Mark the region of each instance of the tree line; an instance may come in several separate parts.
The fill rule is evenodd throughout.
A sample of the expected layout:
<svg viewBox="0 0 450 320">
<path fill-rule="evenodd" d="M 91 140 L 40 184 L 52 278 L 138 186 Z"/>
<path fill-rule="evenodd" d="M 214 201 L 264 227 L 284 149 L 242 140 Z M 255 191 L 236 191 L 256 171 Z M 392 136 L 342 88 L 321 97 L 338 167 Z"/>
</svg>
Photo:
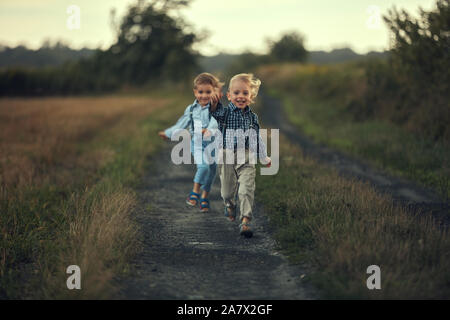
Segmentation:
<svg viewBox="0 0 450 320">
<path fill-rule="evenodd" d="M 170 13 L 188 5 L 190 1 L 180 0 L 162 0 L 149 2 L 138 0 L 116 25 L 116 41 L 108 50 L 97 50 L 89 56 L 67 62 L 59 66 L 52 66 L 34 69 L 14 68 L 0 71 L 0 95 L 39 95 L 97 93 L 115 90 L 124 85 L 137 86 L 152 83 L 189 81 L 195 73 L 200 71 L 199 61 L 200 55 L 192 47 L 202 40 L 202 36 L 195 33 L 189 25 L 178 15 Z M 359 64 L 364 68 L 366 80 L 363 93 L 349 103 L 348 110 L 354 114 L 356 120 L 374 117 L 380 117 L 399 124 L 411 123 L 422 132 L 437 139 L 450 140 L 449 76 L 450 52 L 450 17 L 449 0 L 437 0 L 435 8 L 430 11 L 420 10 L 419 18 L 414 18 L 404 10 L 391 9 L 384 18 L 392 36 L 392 43 L 388 55 L 367 59 Z M 246 52 L 238 56 L 227 68 L 225 75 L 254 70 L 260 65 L 284 62 L 307 63 L 309 53 L 304 46 L 304 36 L 297 32 L 288 32 L 276 40 L 269 40 L 269 52 L 265 54 Z"/>
<path fill-rule="evenodd" d="M 176 0 L 163 0 L 148 2 L 140 0 L 129 7 L 124 17 L 117 23 L 115 43 L 106 50 L 97 50 L 89 56 L 66 62 L 61 65 L 34 69 L 24 68 L 12 68 L 0 71 L 0 95 L 39 95 L 93 93 L 105 92 L 117 89 L 124 85 L 138 86 L 153 81 L 182 81 L 190 77 L 197 67 L 198 53 L 193 50 L 193 45 L 202 39 L 193 32 L 189 31 L 189 27 L 181 18 L 169 13 L 187 5 L 188 1 Z"/>
</svg>

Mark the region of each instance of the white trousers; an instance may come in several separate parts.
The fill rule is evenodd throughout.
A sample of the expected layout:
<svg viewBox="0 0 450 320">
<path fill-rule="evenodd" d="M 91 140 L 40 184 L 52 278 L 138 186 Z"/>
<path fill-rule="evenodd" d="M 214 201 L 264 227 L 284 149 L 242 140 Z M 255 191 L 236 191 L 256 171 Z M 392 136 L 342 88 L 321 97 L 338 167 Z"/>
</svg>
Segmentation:
<svg viewBox="0 0 450 320">
<path fill-rule="evenodd" d="M 236 205 L 235 197 L 237 192 L 240 208 L 240 219 L 246 217 L 250 220 L 252 217 L 252 209 L 254 200 L 256 169 L 254 164 L 256 161 L 250 161 L 255 155 L 247 149 L 245 151 L 245 157 L 239 157 L 239 151 L 235 152 L 233 150 L 225 149 L 221 153 L 223 163 L 219 164 L 219 173 L 221 184 L 221 195 L 225 205 L 230 204 L 235 207 Z M 232 160 L 234 164 L 227 164 Z M 244 155 L 244 151 L 240 154 Z"/>
</svg>

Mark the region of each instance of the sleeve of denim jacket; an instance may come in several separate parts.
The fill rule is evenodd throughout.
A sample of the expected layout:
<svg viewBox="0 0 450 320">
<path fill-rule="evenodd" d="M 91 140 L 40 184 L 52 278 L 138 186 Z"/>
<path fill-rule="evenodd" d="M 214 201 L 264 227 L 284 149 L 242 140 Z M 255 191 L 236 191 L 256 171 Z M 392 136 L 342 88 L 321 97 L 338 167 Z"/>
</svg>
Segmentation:
<svg viewBox="0 0 450 320">
<path fill-rule="evenodd" d="M 217 129 L 219 128 L 217 120 L 212 116 L 210 119 L 209 123 L 207 127 L 207 129 L 212 130 Z"/>
<path fill-rule="evenodd" d="M 183 129 L 187 128 L 190 124 L 191 119 L 190 118 L 190 109 L 191 105 L 189 105 L 185 110 L 184 114 L 182 115 L 174 125 L 168 128 L 164 131 L 167 137 L 170 139 L 172 135 L 175 130 Z"/>
</svg>

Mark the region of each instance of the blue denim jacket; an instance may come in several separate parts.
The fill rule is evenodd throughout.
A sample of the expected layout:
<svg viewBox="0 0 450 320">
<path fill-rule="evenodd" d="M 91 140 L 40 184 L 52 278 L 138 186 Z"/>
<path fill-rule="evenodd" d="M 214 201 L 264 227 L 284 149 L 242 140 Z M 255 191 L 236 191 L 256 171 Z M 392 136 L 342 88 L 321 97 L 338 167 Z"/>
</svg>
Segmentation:
<svg viewBox="0 0 450 320">
<path fill-rule="evenodd" d="M 193 104 L 187 106 L 184 113 L 172 127 L 170 127 L 164 131 L 166 135 L 170 139 L 174 131 L 180 129 L 185 129 L 189 127 L 189 129 L 192 139 L 194 136 L 192 129 L 193 125 L 191 119 L 190 111 L 192 106 L 192 118 L 194 122 L 201 122 L 202 129 L 208 128 L 209 130 L 218 129 L 218 124 L 215 118 L 210 116 L 209 104 L 204 107 L 202 107 L 196 99 Z"/>
</svg>

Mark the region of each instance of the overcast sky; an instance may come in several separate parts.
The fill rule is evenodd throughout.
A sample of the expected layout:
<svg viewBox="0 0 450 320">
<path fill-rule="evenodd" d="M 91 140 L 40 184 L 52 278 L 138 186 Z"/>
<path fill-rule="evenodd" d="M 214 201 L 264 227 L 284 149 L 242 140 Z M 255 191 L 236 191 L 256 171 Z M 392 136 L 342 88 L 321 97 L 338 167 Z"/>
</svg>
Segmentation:
<svg viewBox="0 0 450 320">
<path fill-rule="evenodd" d="M 380 50 L 387 49 L 389 45 L 389 33 L 384 23 L 379 18 L 379 14 L 384 15 L 391 7 L 403 8 L 412 14 L 417 15 L 419 6 L 427 10 L 434 8 L 436 0 L 228 0 L 224 1 L 210 0 L 193 0 L 190 6 L 182 11 L 183 16 L 194 26 L 195 30 L 208 30 L 208 39 L 197 48 L 202 54 L 211 55 L 220 52 L 237 53 L 247 49 L 257 52 L 263 52 L 267 49 L 266 38 L 277 39 L 283 32 L 296 30 L 305 35 L 307 50 L 328 50 L 339 47 L 347 46 L 360 53 L 364 53 L 371 50 Z M 136 0 L 0 0 L 0 44 L 11 46 L 22 44 L 34 48 L 39 47 L 45 39 L 62 40 L 75 48 L 88 47 L 109 47 L 114 39 L 114 35 L 110 26 L 110 9 L 115 8 L 120 18 L 126 11 L 127 6 Z M 72 4 L 80 8 L 80 28 L 70 29 L 68 25 L 75 26 L 73 17 L 76 13 L 67 11 Z"/>
</svg>

